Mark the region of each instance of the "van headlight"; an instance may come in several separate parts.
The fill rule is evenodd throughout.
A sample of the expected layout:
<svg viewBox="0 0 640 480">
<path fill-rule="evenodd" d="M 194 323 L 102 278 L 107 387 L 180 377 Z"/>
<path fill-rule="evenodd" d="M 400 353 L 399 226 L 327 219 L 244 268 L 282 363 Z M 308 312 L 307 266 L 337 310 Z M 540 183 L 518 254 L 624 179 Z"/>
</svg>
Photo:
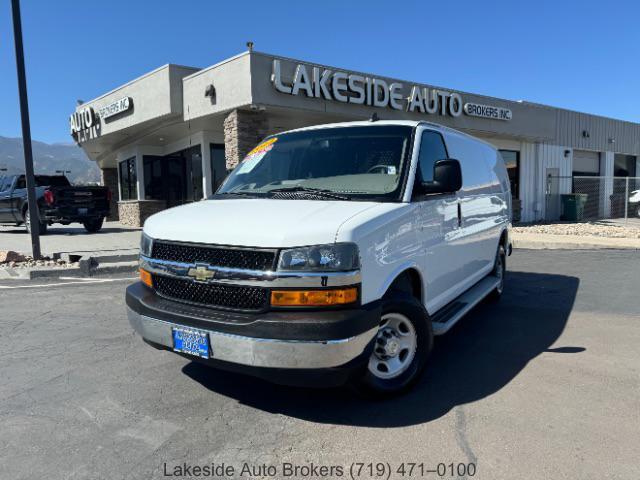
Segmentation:
<svg viewBox="0 0 640 480">
<path fill-rule="evenodd" d="M 360 265 L 357 245 L 350 243 L 337 243 L 333 244 L 293 248 L 281 250 L 278 263 L 278 270 L 285 271 L 317 271 L 321 272 L 348 271 L 358 269 Z"/>
<path fill-rule="evenodd" d="M 140 255 L 147 257 L 151 257 L 152 252 L 153 240 L 152 238 L 148 236 L 143 232 L 141 236 L 140 247 Z"/>
</svg>

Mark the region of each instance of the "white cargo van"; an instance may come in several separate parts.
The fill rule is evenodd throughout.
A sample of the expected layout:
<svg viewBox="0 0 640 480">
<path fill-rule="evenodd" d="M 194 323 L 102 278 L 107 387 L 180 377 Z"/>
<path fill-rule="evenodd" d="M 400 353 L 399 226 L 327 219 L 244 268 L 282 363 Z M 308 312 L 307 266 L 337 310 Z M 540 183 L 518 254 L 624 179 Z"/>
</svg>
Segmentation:
<svg viewBox="0 0 640 480">
<path fill-rule="evenodd" d="M 510 250 L 510 186 L 503 160 L 494 147 L 468 135 L 435 124 L 411 121 L 368 121 L 317 126 L 271 136 L 251 151 L 210 199 L 167 210 L 150 217 L 145 224 L 141 246 L 140 281 L 127 289 L 126 300 L 130 323 L 147 343 L 229 370 L 244 372 L 280 383 L 318 385 L 349 383 L 371 393 L 391 394 L 408 388 L 419 376 L 428 361 L 435 335 L 443 334 L 484 297 L 500 297 L 504 288 L 506 257 Z"/>
</svg>

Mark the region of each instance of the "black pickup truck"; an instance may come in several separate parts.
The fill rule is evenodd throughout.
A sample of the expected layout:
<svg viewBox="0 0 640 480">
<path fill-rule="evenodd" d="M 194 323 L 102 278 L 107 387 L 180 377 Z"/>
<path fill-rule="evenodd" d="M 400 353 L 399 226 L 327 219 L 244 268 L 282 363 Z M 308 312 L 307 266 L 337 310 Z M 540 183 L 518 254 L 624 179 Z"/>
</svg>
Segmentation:
<svg viewBox="0 0 640 480">
<path fill-rule="evenodd" d="M 45 234 L 49 224 L 58 223 L 65 225 L 75 222 L 82 223 L 87 231 L 92 233 L 101 230 L 104 219 L 109 213 L 111 193 L 107 187 L 97 186 L 72 186 L 65 176 L 36 175 L 36 195 L 40 220 L 40 233 Z M 25 225 L 29 232 L 31 222 L 28 208 L 26 180 L 24 175 L 0 176 L 0 224 Z"/>
</svg>

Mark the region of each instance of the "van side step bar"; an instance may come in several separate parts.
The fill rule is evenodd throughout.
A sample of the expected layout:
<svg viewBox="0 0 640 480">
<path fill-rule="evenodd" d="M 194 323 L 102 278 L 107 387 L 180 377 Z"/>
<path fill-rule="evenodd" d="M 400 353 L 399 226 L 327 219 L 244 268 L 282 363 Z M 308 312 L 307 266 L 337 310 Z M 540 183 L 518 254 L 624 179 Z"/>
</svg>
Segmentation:
<svg viewBox="0 0 640 480">
<path fill-rule="evenodd" d="M 444 307 L 432 317 L 432 326 L 434 335 L 441 335 L 445 333 L 450 329 L 468 312 L 498 286 L 499 280 L 494 275 L 489 275 L 476 284 L 455 300 Z"/>
</svg>

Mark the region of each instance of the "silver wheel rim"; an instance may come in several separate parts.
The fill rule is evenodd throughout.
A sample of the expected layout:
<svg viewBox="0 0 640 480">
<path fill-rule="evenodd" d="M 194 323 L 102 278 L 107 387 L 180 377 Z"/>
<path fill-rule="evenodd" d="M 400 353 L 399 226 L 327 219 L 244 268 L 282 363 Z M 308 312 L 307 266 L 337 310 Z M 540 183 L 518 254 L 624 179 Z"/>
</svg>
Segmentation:
<svg viewBox="0 0 640 480">
<path fill-rule="evenodd" d="M 497 291 L 502 294 L 503 289 L 504 275 L 504 271 L 503 256 L 500 252 L 496 260 L 496 267 L 495 276 L 499 279 L 499 283 L 497 287 Z"/>
<path fill-rule="evenodd" d="M 394 378 L 405 372 L 412 362 L 415 356 L 417 347 L 417 335 L 414 326 L 406 316 L 398 313 L 388 313 L 382 316 L 379 329 L 376 336 L 374 350 L 369 360 L 368 369 L 375 377 L 386 380 Z"/>
<path fill-rule="evenodd" d="M 29 229 L 30 231 L 30 214 L 28 210 L 25 213 L 25 225 L 28 231 Z"/>
</svg>

